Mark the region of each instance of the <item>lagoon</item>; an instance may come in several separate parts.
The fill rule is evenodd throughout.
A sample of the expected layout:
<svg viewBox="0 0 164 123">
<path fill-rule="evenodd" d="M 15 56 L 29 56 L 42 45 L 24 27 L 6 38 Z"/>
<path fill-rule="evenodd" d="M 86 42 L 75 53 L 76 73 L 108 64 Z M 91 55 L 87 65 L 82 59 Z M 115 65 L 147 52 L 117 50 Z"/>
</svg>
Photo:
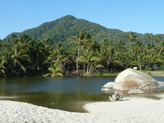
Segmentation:
<svg viewBox="0 0 164 123">
<path fill-rule="evenodd" d="M 0 78 L 0 99 L 3 100 L 11 100 L 15 101 L 26 102 L 40 106 L 56 109 L 58 109 L 75 112 L 86 112 L 82 109 L 82 105 L 86 102 L 105 101 L 107 101 L 109 96 L 113 93 L 113 91 L 107 92 L 101 91 L 101 87 L 105 84 L 110 81 L 114 81 L 115 77 L 116 76 L 110 77 L 100 77 L 102 76 L 97 77 L 93 76 L 95 77 L 74 77 L 52 78 L 35 77 L 15 78 Z M 153 77 L 159 81 L 164 81 L 164 77 Z M 159 89 L 156 93 L 160 92 L 164 90 L 164 88 Z M 147 95 L 152 97 L 152 94 Z"/>
</svg>

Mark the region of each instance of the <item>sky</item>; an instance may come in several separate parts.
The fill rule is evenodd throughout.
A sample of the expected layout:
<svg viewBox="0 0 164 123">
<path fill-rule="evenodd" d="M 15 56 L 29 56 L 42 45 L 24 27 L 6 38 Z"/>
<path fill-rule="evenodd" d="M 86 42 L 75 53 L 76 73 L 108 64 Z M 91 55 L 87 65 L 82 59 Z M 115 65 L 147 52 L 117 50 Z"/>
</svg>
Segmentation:
<svg viewBox="0 0 164 123">
<path fill-rule="evenodd" d="M 117 29 L 124 31 L 131 31 L 141 33 L 164 34 L 164 0 L 80 0 L 23 0 L 0 0 L 0 39 L 4 38 L 9 34 L 13 32 L 21 32 L 27 29 L 33 28 L 38 26 L 42 23 L 52 21 L 67 15 L 72 15 L 78 18 L 87 20 L 93 22 L 97 23 L 108 28 Z"/>
</svg>

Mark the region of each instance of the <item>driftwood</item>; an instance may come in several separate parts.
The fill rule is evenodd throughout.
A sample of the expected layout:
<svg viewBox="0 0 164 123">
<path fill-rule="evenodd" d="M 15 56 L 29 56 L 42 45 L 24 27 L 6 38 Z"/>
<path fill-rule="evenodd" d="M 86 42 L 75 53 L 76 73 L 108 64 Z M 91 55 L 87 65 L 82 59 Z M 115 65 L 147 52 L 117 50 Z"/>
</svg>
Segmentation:
<svg viewBox="0 0 164 123">
<path fill-rule="evenodd" d="M 111 102 L 122 101 L 120 100 L 124 97 L 122 95 L 117 93 L 117 91 L 115 91 L 115 93 L 111 96 L 109 96 L 109 100 L 107 100 Z"/>
</svg>

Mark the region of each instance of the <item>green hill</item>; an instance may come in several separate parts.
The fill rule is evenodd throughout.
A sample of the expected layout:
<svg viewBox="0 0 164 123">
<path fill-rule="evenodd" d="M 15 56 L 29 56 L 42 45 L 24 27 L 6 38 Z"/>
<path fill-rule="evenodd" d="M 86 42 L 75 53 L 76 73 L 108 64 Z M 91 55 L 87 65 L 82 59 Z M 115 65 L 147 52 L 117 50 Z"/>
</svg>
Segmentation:
<svg viewBox="0 0 164 123">
<path fill-rule="evenodd" d="M 53 21 L 44 23 L 37 27 L 23 31 L 22 33 L 13 33 L 7 36 L 4 40 L 4 41 L 8 41 L 11 36 L 11 35 L 16 34 L 14 35 L 21 36 L 22 34 L 26 34 L 28 35 L 32 38 L 37 40 L 38 39 L 48 39 L 48 38 L 56 42 L 62 42 L 66 41 L 66 42 L 70 41 L 72 36 L 76 35 L 78 32 L 79 31 L 86 31 L 91 34 L 92 38 L 98 40 L 96 41 L 101 41 L 105 39 L 106 39 L 115 43 L 116 42 L 121 40 L 122 41 L 126 43 L 127 42 L 128 42 L 127 36 L 131 33 L 129 32 L 124 32 L 120 30 L 114 29 L 109 29 L 98 24 L 82 19 L 78 19 L 70 15 L 68 15 Z M 148 34 L 144 34 L 134 33 L 137 37 L 137 40 L 142 42 L 145 43 L 149 42 L 148 38 Z M 164 40 L 164 35 L 161 34 L 161 39 Z"/>
</svg>

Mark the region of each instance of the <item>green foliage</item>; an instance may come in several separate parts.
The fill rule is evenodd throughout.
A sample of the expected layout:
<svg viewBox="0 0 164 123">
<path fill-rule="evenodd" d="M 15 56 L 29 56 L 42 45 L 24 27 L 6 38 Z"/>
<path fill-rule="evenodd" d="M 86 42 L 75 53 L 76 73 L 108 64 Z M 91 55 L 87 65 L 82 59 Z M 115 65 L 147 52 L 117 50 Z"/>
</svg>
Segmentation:
<svg viewBox="0 0 164 123">
<path fill-rule="evenodd" d="M 13 33 L 7 36 L 7 37 L 3 40 L 7 42 L 8 41 L 12 38 L 12 35 L 18 36 L 19 37 L 25 34 L 29 35 L 32 39 L 37 40 L 45 40 L 49 39 L 54 41 L 54 43 L 66 42 L 65 43 L 67 46 L 68 42 L 72 41 L 72 36 L 76 36 L 76 34 L 80 31 L 85 31 L 92 35 L 92 38 L 97 40 L 98 42 L 102 42 L 106 39 L 110 41 L 114 44 L 117 44 L 118 41 L 122 41 L 127 47 L 129 44 L 129 42 L 138 41 L 142 41 L 143 44 L 146 44 L 150 42 L 150 41 L 154 43 L 155 45 L 159 40 L 159 38 L 156 40 L 157 37 L 160 37 L 162 41 L 163 39 L 164 41 L 164 35 L 160 34 L 154 35 L 150 33 L 151 34 L 142 34 L 130 32 L 124 32 L 120 30 L 114 29 L 109 29 L 98 24 L 90 22 L 86 20 L 82 19 L 78 19 L 70 15 L 68 15 L 53 21 L 44 23 L 37 27 L 23 31 L 22 33 Z M 131 37 L 127 37 L 131 35 L 132 34 L 134 35 Z"/>
<path fill-rule="evenodd" d="M 48 68 L 48 69 L 50 73 L 48 73 L 42 76 L 47 77 L 49 76 L 54 77 L 59 76 L 63 76 L 62 71 L 62 70 L 58 65 L 54 64 L 52 65 L 50 65 L 52 66 Z"/>
<path fill-rule="evenodd" d="M 52 77 L 70 75 L 108 75 L 103 73 L 115 72 L 119 72 L 127 68 L 137 66 L 141 70 L 151 71 L 154 70 L 164 70 L 164 36 L 162 35 L 145 34 L 143 35 L 135 33 L 125 33 L 119 30 L 115 30 L 107 29 L 94 23 L 89 22 L 81 19 L 77 19 L 71 16 L 67 16 L 52 22 L 46 23 L 36 28 L 29 30 L 29 35 L 23 33 L 19 35 L 12 35 L 7 43 L 0 40 L 0 77 L 30 76 L 37 74 L 45 76 L 45 77 L 50 76 Z M 77 31 L 82 29 L 84 31 Z M 41 35 L 38 38 L 37 35 Z M 53 38 L 50 36 L 55 36 Z"/>
</svg>

